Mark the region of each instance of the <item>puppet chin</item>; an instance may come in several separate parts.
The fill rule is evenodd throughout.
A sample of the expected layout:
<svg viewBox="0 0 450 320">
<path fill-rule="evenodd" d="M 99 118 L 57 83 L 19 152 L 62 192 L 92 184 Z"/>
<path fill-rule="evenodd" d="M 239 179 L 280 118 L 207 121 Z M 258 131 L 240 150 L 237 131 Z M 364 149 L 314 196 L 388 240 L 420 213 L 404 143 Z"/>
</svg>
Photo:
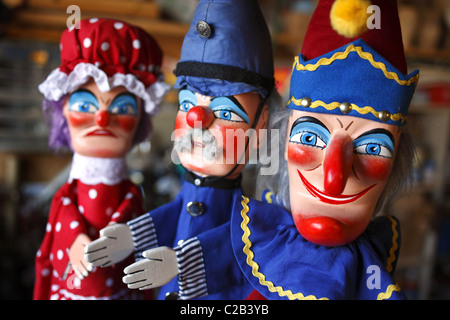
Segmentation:
<svg viewBox="0 0 450 320">
<path fill-rule="evenodd" d="M 348 244 L 357 238 L 360 234 L 355 234 L 354 230 L 350 227 L 330 217 L 322 217 L 302 218 L 301 215 L 294 215 L 295 224 L 300 234 L 307 240 L 313 243 L 324 246 L 340 246 Z"/>
</svg>

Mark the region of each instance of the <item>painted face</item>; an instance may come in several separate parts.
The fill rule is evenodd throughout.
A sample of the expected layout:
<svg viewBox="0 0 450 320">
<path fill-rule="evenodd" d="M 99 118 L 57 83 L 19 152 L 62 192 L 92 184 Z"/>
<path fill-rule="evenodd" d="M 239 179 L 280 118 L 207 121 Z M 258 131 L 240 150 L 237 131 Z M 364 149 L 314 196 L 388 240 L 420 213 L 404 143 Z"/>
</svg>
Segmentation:
<svg viewBox="0 0 450 320">
<path fill-rule="evenodd" d="M 175 141 L 174 148 L 177 152 L 181 163 L 184 167 L 200 176 L 223 176 L 229 173 L 237 163 L 242 164 L 227 178 L 234 178 L 239 175 L 246 162 L 250 149 L 255 148 L 252 142 L 257 136 L 257 132 L 266 117 L 266 112 L 262 112 L 256 128 L 251 130 L 258 107 L 261 102 L 259 95 L 251 92 L 228 97 L 214 97 L 206 96 L 184 89 L 179 92 L 179 109 L 176 119 L 174 137 Z"/>
<path fill-rule="evenodd" d="M 123 87 L 117 87 L 107 92 L 101 92 L 98 88 L 95 82 L 91 80 L 76 91 L 72 92 L 68 98 L 64 106 L 64 115 L 67 120 L 71 137 L 71 141 L 75 152 L 86 156 L 106 158 L 116 158 L 125 156 L 130 149 L 139 122 L 141 103 L 134 95 L 130 93 Z"/>
<path fill-rule="evenodd" d="M 287 146 L 285 156 L 288 162 L 291 210 L 297 229 L 309 241 L 322 245 L 335 246 L 347 244 L 359 237 L 370 222 L 374 209 L 391 173 L 400 136 L 400 132 L 397 126 L 384 124 L 356 117 L 294 111 L 289 121 Z"/>
</svg>

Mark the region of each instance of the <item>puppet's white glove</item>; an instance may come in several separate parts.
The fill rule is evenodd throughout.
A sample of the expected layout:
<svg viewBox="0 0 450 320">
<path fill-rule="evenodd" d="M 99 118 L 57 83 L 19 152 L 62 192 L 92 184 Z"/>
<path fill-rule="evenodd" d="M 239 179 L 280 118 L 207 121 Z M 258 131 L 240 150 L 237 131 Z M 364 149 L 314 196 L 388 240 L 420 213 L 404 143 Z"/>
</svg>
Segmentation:
<svg viewBox="0 0 450 320">
<path fill-rule="evenodd" d="M 134 251 L 134 245 L 130 228 L 127 224 L 114 224 L 99 231 L 101 237 L 91 243 L 85 247 L 85 260 L 89 262 L 94 266 L 106 267 L 117 263 L 128 257 Z"/>
<path fill-rule="evenodd" d="M 144 251 L 142 255 L 145 259 L 139 261 L 132 264 L 124 269 L 125 276 L 122 279 L 124 283 L 128 285 L 128 288 L 144 290 L 159 287 L 165 285 L 176 276 L 179 274 L 177 262 L 176 253 L 172 248 L 166 247 L 160 247 Z"/>
</svg>

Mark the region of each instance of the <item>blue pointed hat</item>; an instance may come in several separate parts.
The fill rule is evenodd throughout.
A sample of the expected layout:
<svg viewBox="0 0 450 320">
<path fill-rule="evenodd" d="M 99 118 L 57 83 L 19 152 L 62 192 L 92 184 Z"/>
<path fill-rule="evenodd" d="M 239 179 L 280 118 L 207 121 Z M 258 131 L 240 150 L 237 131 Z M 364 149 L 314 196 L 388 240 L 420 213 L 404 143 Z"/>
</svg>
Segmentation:
<svg viewBox="0 0 450 320">
<path fill-rule="evenodd" d="M 253 91 L 257 91 L 264 99 L 274 87 L 274 73 L 272 47 L 270 35 L 267 25 L 256 0 L 200 0 L 196 10 L 189 30 L 184 40 L 181 53 L 181 58 L 177 65 L 175 72 L 177 79 L 175 88 L 186 88 L 208 96 L 229 96 Z"/>
<path fill-rule="evenodd" d="M 407 75 L 396 0 L 320 0 L 307 31 L 301 54 L 295 57 L 291 78 L 290 97 L 287 107 L 291 109 L 322 113 L 353 116 L 394 125 L 401 125 L 406 122 L 408 111 L 419 77 L 418 69 Z M 362 7 L 364 15 L 368 10 L 368 6 L 374 4 L 381 12 L 381 29 L 365 29 L 362 34 L 346 35 L 332 21 L 334 8 L 338 8 L 342 14 L 349 6 L 349 2 Z M 363 15 L 361 20 L 364 28 L 369 17 Z M 342 25 L 342 19 L 337 23 Z M 348 16 L 355 17 L 354 13 Z"/>
</svg>

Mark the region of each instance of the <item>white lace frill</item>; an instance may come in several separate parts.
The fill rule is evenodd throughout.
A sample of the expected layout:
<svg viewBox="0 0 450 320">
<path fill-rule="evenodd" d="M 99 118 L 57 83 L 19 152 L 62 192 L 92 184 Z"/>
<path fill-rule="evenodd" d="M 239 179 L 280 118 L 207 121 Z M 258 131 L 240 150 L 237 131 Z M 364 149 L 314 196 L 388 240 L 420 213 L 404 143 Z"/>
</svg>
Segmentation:
<svg viewBox="0 0 450 320">
<path fill-rule="evenodd" d="M 100 91 L 105 92 L 119 86 L 124 86 L 130 92 L 143 99 L 146 113 L 150 115 L 156 114 L 159 105 L 170 88 L 170 86 L 164 82 L 162 78 L 146 89 L 143 83 L 137 79 L 137 77 L 131 74 L 125 74 L 117 73 L 108 79 L 106 73 L 94 65 L 89 63 L 79 63 L 69 75 L 59 70 L 59 68 L 52 71 L 44 82 L 39 85 L 39 91 L 44 95 L 46 99 L 57 101 L 64 95 L 73 91 L 88 81 L 90 77 L 94 79 Z"/>
<path fill-rule="evenodd" d="M 129 178 L 129 173 L 125 158 L 103 158 L 89 157 L 74 153 L 71 170 L 69 177 L 69 183 L 75 179 L 79 180 L 83 183 L 89 185 L 95 185 L 101 183 L 108 185 L 114 185 L 120 183 L 121 181 Z"/>
</svg>

